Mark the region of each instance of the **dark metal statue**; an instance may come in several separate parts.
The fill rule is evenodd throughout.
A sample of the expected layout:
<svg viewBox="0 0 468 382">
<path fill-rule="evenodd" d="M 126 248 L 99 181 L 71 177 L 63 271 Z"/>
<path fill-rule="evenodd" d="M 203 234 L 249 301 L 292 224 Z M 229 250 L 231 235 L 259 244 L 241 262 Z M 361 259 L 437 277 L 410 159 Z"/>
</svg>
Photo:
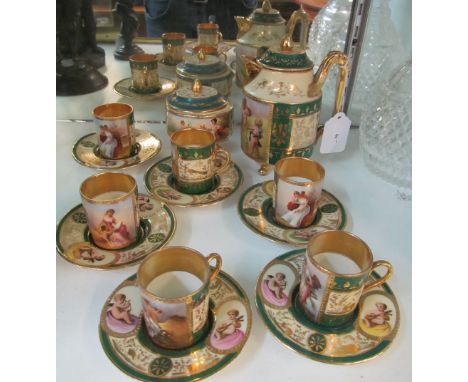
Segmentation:
<svg viewBox="0 0 468 382">
<path fill-rule="evenodd" d="M 133 43 L 133 39 L 137 36 L 138 23 L 138 19 L 133 10 L 133 6 L 134 0 L 117 0 L 114 10 L 121 18 L 121 27 L 120 32 L 116 40 L 116 48 L 114 54 L 114 58 L 122 60 L 127 60 L 131 55 L 136 54 L 144 53 L 143 49 Z"/>
<path fill-rule="evenodd" d="M 77 95 L 90 93 L 102 89 L 108 84 L 108 80 L 96 69 L 105 65 L 105 54 L 103 49 L 97 46 L 96 37 L 96 24 L 92 8 L 92 0 L 56 0 L 56 7 L 56 91 L 57 95 Z"/>
</svg>

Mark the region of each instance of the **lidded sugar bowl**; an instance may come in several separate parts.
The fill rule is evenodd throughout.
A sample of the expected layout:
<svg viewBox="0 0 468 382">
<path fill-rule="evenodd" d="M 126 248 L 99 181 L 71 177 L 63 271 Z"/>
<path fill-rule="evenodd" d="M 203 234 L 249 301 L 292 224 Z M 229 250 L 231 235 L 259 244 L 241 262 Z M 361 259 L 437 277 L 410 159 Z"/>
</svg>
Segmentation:
<svg viewBox="0 0 468 382">
<path fill-rule="evenodd" d="M 178 64 L 176 69 L 177 81 L 178 87 L 192 87 L 195 80 L 199 79 L 203 85 L 214 87 L 222 96 L 228 97 L 231 91 L 232 79 L 234 75 L 232 71 L 225 62 L 216 56 L 205 54 L 202 48 L 196 55 L 188 56 L 185 61 Z"/>
<path fill-rule="evenodd" d="M 328 54 L 320 65 L 317 73 L 313 74 L 313 64 L 303 49 L 296 48 L 292 40 L 293 24 L 278 47 L 269 48 L 261 58 L 256 60 L 243 55 L 241 57 L 249 82 L 244 86 L 241 107 L 241 148 L 247 156 L 261 163 L 260 174 L 265 175 L 269 169 L 269 164 L 274 164 L 280 159 L 291 156 L 310 157 L 315 143 L 321 131 L 318 127 L 322 96 L 321 89 L 331 67 L 336 64 L 339 68 L 339 75 L 335 106 L 335 113 L 341 110 L 348 67 L 348 60 L 344 53 L 335 51 Z"/>
<path fill-rule="evenodd" d="M 215 136 L 217 141 L 221 141 L 227 139 L 231 133 L 232 125 L 232 113 L 233 107 L 231 103 L 225 98 L 213 87 L 203 85 L 199 79 L 196 79 L 191 88 L 187 87 L 180 87 L 166 98 L 166 110 L 167 114 L 166 121 L 168 133 L 170 137 L 175 131 L 186 128 L 199 128 L 211 131 Z"/>
<path fill-rule="evenodd" d="M 285 34 L 287 30 L 286 21 L 277 9 L 273 9 L 269 0 L 264 0 L 261 8 L 254 10 L 252 14 L 246 18 L 241 16 L 234 16 L 238 27 L 237 44 L 235 49 L 236 55 L 236 82 L 239 87 L 243 85 L 248 76 L 243 69 L 240 56 L 245 55 L 255 58 L 259 58 L 271 46 L 278 45 Z M 309 23 L 307 14 L 303 9 L 301 4 L 301 9 L 294 12 L 288 23 L 292 22 L 293 17 L 300 17 L 304 20 L 301 26 L 300 45 L 302 48 L 306 48 L 307 35 Z"/>
</svg>

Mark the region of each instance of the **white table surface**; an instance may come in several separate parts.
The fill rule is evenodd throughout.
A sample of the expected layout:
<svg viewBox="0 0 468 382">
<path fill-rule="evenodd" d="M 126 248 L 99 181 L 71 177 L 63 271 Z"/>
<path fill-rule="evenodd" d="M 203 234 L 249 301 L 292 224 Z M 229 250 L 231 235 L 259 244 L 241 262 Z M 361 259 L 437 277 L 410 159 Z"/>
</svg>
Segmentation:
<svg viewBox="0 0 468 382">
<path fill-rule="evenodd" d="M 230 151 L 233 159 L 243 171 L 244 182 L 235 193 L 218 204 L 202 208 L 185 208 L 171 207 L 177 217 L 177 230 L 169 245 L 181 245 L 193 248 L 203 253 L 218 252 L 223 256 L 223 268 L 241 284 L 250 299 L 253 315 L 253 323 L 250 337 L 240 355 L 230 364 L 207 380 L 228 382 L 249 381 L 342 381 L 410 381 L 411 374 L 411 202 L 398 199 L 395 187 L 372 174 L 365 165 L 359 151 L 359 135 L 357 129 L 351 131 L 347 148 L 343 153 L 322 155 L 317 148 L 311 158 L 322 163 L 326 170 L 325 188 L 338 197 L 346 209 L 348 220 L 345 229 L 359 236 L 366 241 L 373 251 L 375 259 L 387 259 L 393 264 L 395 272 L 389 283 L 397 297 L 401 312 L 400 329 L 391 347 L 379 357 L 362 364 L 339 366 L 312 361 L 285 347 L 266 329 L 256 310 L 254 301 L 256 280 L 261 270 L 271 259 L 295 248 L 267 240 L 255 234 L 242 223 L 237 212 L 237 203 L 244 190 L 256 183 L 272 178 L 272 174 L 264 178 L 256 173 L 258 165 L 243 154 L 240 148 L 240 104 L 239 91 L 234 84 L 232 101 L 237 108 L 234 116 L 236 123 L 233 134 L 224 147 Z M 57 381 L 130 381 L 130 377 L 118 370 L 105 355 L 98 338 L 98 323 L 103 304 L 114 288 L 127 277 L 136 272 L 137 266 L 111 271 L 95 271 L 74 266 L 57 255 L 56 278 Z M 96 172 L 75 162 L 71 154 L 72 145 L 84 135 L 95 131 L 94 123 L 65 122 L 60 120 L 77 119 L 82 120 L 91 119 L 91 110 L 97 105 L 108 102 L 125 102 L 134 105 L 136 120 L 165 120 L 165 107 L 162 101 L 143 102 L 119 97 L 112 89 L 117 80 L 131 76 L 128 62 L 116 61 L 112 55 L 113 47 L 103 46 L 106 50 L 106 67 L 100 70 L 109 78 L 109 85 L 103 90 L 83 96 L 57 97 L 57 113 L 56 214 L 57 222 L 74 206 L 80 203 L 79 186 L 84 179 Z M 139 190 L 145 190 L 143 180 L 146 169 L 158 160 L 169 155 L 169 142 L 164 123 L 137 123 L 137 128 L 146 129 L 154 133 L 162 140 L 163 148 L 156 158 L 142 165 L 123 171 L 137 178 Z M 141 45 L 149 53 L 160 51 L 157 45 Z"/>
</svg>

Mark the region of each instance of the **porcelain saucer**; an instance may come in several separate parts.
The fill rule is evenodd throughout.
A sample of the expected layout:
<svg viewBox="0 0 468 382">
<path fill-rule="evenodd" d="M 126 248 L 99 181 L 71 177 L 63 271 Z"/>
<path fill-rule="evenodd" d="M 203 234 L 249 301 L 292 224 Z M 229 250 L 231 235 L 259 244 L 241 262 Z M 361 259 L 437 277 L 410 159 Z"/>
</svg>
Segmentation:
<svg viewBox="0 0 468 382">
<path fill-rule="evenodd" d="M 181 207 L 185 207 L 204 206 L 216 203 L 226 198 L 232 194 L 237 190 L 243 179 L 242 171 L 234 162 L 222 172 L 216 175 L 215 181 L 216 185 L 212 191 L 201 194 L 193 195 L 182 193 L 175 188 L 173 174 L 172 175 L 171 156 L 161 160 L 149 168 L 145 175 L 145 184 L 146 188 L 151 195 L 165 203 Z"/>
<path fill-rule="evenodd" d="M 140 293 L 135 281 L 136 275 L 131 276 L 119 285 L 112 293 L 103 306 L 100 320 L 99 333 L 101 344 L 107 356 L 121 371 L 134 378 L 144 381 L 195 381 L 210 376 L 228 365 L 232 360 L 238 356 L 249 337 L 252 323 L 252 314 L 247 296 L 235 280 L 226 273 L 221 271 L 210 287 L 210 314 L 209 318 L 212 325 L 208 335 L 189 348 L 178 350 L 169 350 L 158 347 L 150 339 L 143 320 Z M 229 335 L 221 340 L 216 339 L 214 335 L 216 326 L 226 320 L 227 314 L 232 308 L 238 310 L 243 317 L 242 325 L 231 339 Z M 131 325 L 112 316 L 111 308 L 115 294 L 124 294 L 126 298 L 131 304 Z"/>
<path fill-rule="evenodd" d="M 65 215 L 57 226 L 56 237 L 56 248 L 61 257 L 74 264 L 83 267 L 104 270 L 108 270 L 133 265 L 143 260 L 145 256 L 167 244 L 174 234 L 176 227 L 176 218 L 171 209 L 160 202 L 144 194 L 138 194 L 138 204 L 140 220 L 140 227 L 137 241 L 130 246 L 119 250 L 105 250 L 98 247 L 93 243 L 87 224 L 86 214 L 82 204 L 77 205 Z"/>
<path fill-rule="evenodd" d="M 72 153 L 75 160 L 82 165 L 96 169 L 106 170 L 111 169 L 119 169 L 132 167 L 145 162 L 157 155 L 161 149 L 161 142 L 156 136 L 149 132 L 141 130 L 135 129 L 135 136 L 136 142 L 132 154 L 129 158 L 115 160 L 111 159 L 102 158 L 99 153 L 98 148 L 98 134 L 94 133 L 83 136 L 77 141 L 73 147 Z"/>
<path fill-rule="evenodd" d="M 164 78 L 160 77 L 161 88 L 158 92 L 146 94 L 137 93 L 131 90 L 132 78 L 126 78 L 118 82 L 114 86 L 114 91 L 122 96 L 144 101 L 148 101 L 163 97 L 169 94 L 175 90 L 176 86 L 175 82 L 169 79 Z"/>
<path fill-rule="evenodd" d="M 255 184 L 244 192 L 239 201 L 238 208 L 239 215 L 248 228 L 268 239 L 297 246 L 305 246 L 311 236 L 321 231 L 329 229 L 341 230 L 345 226 L 346 220 L 346 215 L 343 206 L 335 196 L 325 190 L 322 191 L 317 214 L 311 226 L 297 229 L 289 228 L 277 224 L 274 218 L 273 202 L 272 198 L 274 186 L 274 180 L 261 183 Z"/>
<path fill-rule="evenodd" d="M 385 351 L 391 345 L 399 327 L 400 316 L 398 303 L 390 287 L 386 284 L 372 289 L 362 295 L 355 315 L 352 321 L 338 328 L 328 328 L 311 322 L 303 313 L 297 299 L 300 277 L 304 261 L 305 249 L 298 249 L 281 255 L 266 265 L 261 272 L 257 281 L 256 292 L 256 304 L 260 316 L 271 333 L 285 346 L 313 360 L 335 364 L 350 364 L 363 362 L 373 358 Z M 365 320 L 367 314 L 374 310 L 377 303 L 386 304 L 387 318 L 384 324 L 368 327 Z M 268 280 L 279 272 L 285 275 L 286 285 L 279 298 L 268 286 Z M 374 280 L 381 277 L 375 272 L 371 276 Z"/>
</svg>

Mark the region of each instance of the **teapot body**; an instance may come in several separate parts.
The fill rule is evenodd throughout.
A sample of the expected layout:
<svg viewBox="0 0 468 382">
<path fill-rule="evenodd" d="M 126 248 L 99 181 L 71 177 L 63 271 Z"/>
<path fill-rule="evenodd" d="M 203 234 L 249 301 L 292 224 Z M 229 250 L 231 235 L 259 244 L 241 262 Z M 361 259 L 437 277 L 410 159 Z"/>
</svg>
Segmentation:
<svg viewBox="0 0 468 382">
<path fill-rule="evenodd" d="M 308 84 L 312 82 L 313 76 L 312 69 L 300 71 L 285 72 L 263 68 L 257 76 L 244 87 L 241 111 L 241 147 L 244 153 L 251 158 L 261 163 L 274 165 L 281 158 L 292 156 L 310 157 L 318 135 L 318 125 L 322 98 L 321 93 L 312 97 L 308 97 Z"/>
</svg>

